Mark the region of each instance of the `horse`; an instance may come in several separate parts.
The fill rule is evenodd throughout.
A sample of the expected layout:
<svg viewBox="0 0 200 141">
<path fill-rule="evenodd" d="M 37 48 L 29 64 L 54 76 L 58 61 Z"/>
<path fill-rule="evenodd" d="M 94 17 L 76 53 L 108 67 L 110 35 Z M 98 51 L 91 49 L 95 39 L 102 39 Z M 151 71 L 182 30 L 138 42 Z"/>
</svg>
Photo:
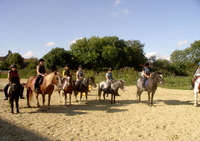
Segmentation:
<svg viewBox="0 0 200 141">
<path fill-rule="evenodd" d="M 86 102 L 87 102 L 89 87 L 90 84 L 92 87 L 96 87 L 96 85 L 94 77 L 87 77 L 89 78 L 84 78 L 80 86 L 76 87 L 75 88 L 75 92 L 74 90 L 75 94 L 76 102 L 78 102 L 77 97 L 77 96 L 80 91 L 80 98 L 79 102 L 81 102 L 82 96 L 84 92 L 85 94 Z"/>
<path fill-rule="evenodd" d="M 109 89 L 108 86 L 108 82 L 102 81 L 104 82 L 100 82 L 100 84 L 98 86 L 98 92 L 99 100 L 101 100 L 101 93 L 103 90 L 103 96 L 105 101 L 105 94 L 108 93 L 106 94 L 111 94 L 111 104 L 116 103 L 115 98 L 115 97 L 118 93 L 118 89 L 120 88 L 121 90 L 125 91 L 125 81 L 121 80 L 115 80 L 111 83 L 111 87 Z"/>
<path fill-rule="evenodd" d="M 56 87 L 61 87 L 61 75 L 57 72 L 54 72 L 50 73 L 43 77 L 43 79 L 41 83 L 40 84 L 40 91 L 38 92 L 36 92 L 34 87 L 36 79 L 36 76 L 32 76 L 28 78 L 26 85 L 27 91 L 27 106 L 30 107 L 31 107 L 30 105 L 30 101 L 32 98 L 33 92 L 37 93 L 36 94 L 37 106 L 40 107 L 39 101 L 38 98 L 39 94 L 42 94 L 42 98 L 43 106 L 44 108 L 45 100 L 45 95 L 48 94 L 48 107 L 50 110 L 50 104 L 51 96 L 54 90 L 54 85 L 58 86 Z"/>
<path fill-rule="evenodd" d="M 198 104 L 198 93 L 200 93 L 200 77 L 198 77 L 194 84 L 194 98 L 195 98 L 194 102 L 194 106 L 196 106 L 197 108 Z"/>
<path fill-rule="evenodd" d="M 23 90 L 20 83 L 19 84 L 18 78 L 14 77 L 12 79 L 11 77 L 11 82 L 9 87 L 8 90 L 9 104 L 10 102 L 11 113 L 14 113 L 14 103 L 15 101 L 16 108 L 16 112 L 19 113 L 19 97 L 21 94 L 22 92 L 23 94 Z"/>
<path fill-rule="evenodd" d="M 58 94 L 59 92 L 58 99 L 60 103 L 60 93 L 62 90 L 62 94 L 65 105 L 66 105 L 67 101 L 67 92 L 69 95 L 69 105 L 71 105 L 71 96 L 74 90 L 74 84 L 71 76 L 70 76 L 66 78 L 63 78 L 62 83 L 62 88 L 58 89 Z"/>
<path fill-rule="evenodd" d="M 137 89 L 137 98 L 139 95 L 139 103 L 141 103 L 141 95 L 143 91 L 145 91 L 149 92 L 148 93 L 148 100 L 149 104 L 148 104 L 150 107 L 153 106 L 153 98 L 155 93 L 157 89 L 157 82 L 160 82 L 161 84 L 164 83 L 164 80 L 162 75 L 157 72 L 154 72 L 152 75 L 147 81 L 145 85 L 145 86 L 144 90 L 141 88 L 143 88 L 142 85 L 142 79 L 144 78 L 140 77 L 139 80 L 138 78 L 136 83 Z"/>
</svg>

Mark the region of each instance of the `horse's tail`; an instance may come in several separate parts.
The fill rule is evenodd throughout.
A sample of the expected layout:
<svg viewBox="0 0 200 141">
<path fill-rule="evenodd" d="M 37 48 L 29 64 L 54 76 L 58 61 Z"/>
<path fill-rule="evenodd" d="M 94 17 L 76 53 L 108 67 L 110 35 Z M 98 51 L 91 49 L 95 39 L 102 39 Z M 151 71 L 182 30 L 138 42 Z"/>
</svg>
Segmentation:
<svg viewBox="0 0 200 141">
<path fill-rule="evenodd" d="M 31 102 L 33 95 L 33 93 L 31 89 L 32 81 L 34 80 L 35 76 L 33 76 L 29 77 L 29 79 L 27 81 L 26 85 L 27 91 L 27 96 L 26 94 L 27 97 L 28 102 L 30 100 Z"/>
<path fill-rule="evenodd" d="M 140 87 L 139 85 L 141 82 L 140 83 L 141 79 L 142 78 L 138 78 L 136 82 L 137 91 L 136 95 L 136 99 L 140 94 Z"/>
<path fill-rule="evenodd" d="M 27 95 L 27 100 L 31 101 L 33 96 L 33 93 L 31 89 L 29 88 L 27 88 L 27 93 L 26 97 Z"/>
</svg>

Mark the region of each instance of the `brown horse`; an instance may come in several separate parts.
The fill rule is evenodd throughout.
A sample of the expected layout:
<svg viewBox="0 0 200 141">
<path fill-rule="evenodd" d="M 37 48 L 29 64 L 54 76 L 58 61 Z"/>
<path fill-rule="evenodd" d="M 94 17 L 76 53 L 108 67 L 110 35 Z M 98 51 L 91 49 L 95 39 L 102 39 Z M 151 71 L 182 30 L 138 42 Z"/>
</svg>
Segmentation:
<svg viewBox="0 0 200 141">
<path fill-rule="evenodd" d="M 91 87 L 96 87 L 95 78 L 93 77 L 87 77 L 89 78 L 84 78 L 84 79 L 79 87 L 76 88 L 76 86 L 74 92 L 75 94 L 76 102 L 78 102 L 77 96 L 80 91 L 80 98 L 79 103 L 81 103 L 81 101 L 83 93 L 85 93 L 86 103 L 87 103 L 88 92 L 89 90 L 89 85 L 93 86 Z"/>
<path fill-rule="evenodd" d="M 67 98 L 67 94 L 69 94 L 69 105 L 71 105 L 71 96 L 74 90 L 74 85 L 71 75 L 70 77 L 64 78 L 63 78 L 62 82 L 63 80 L 62 84 L 62 88 L 59 88 L 58 91 L 59 95 L 58 96 L 59 103 L 60 101 L 60 92 L 62 92 L 63 99 L 66 106 L 67 100 L 66 102 Z"/>
<path fill-rule="evenodd" d="M 30 101 L 32 97 L 33 91 L 36 93 L 37 106 L 40 107 L 39 101 L 38 98 L 39 94 L 42 94 L 43 106 L 44 108 L 45 100 L 45 95 L 48 94 L 48 108 L 50 108 L 50 104 L 51 96 L 54 90 L 54 85 L 57 85 L 59 88 L 61 85 L 61 78 L 60 74 L 56 72 L 53 72 L 43 77 L 42 83 L 40 85 L 40 90 L 37 94 L 35 91 L 34 87 L 36 79 L 36 76 L 31 76 L 27 81 L 26 87 L 27 89 L 27 106 L 30 107 L 31 107 L 30 104 L 29 100 Z"/>
</svg>

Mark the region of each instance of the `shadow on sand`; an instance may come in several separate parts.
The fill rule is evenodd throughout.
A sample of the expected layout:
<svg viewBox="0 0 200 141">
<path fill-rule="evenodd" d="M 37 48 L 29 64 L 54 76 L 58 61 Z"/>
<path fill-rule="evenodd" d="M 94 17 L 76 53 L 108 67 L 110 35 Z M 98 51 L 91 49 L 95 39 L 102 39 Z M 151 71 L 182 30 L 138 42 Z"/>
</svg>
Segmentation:
<svg viewBox="0 0 200 141">
<path fill-rule="evenodd" d="M 100 100 L 102 101 L 96 100 L 91 100 L 87 102 L 89 103 L 81 102 L 83 103 L 72 103 L 72 105 L 51 105 L 51 108 L 49 109 L 47 109 L 47 106 L 46 106 L 42 108 L 42 107 L 31 113 L 63 113 L 70 116 L 78 115 L 82 114 L 86 114 L 90 111 L 104 111 L 108 113 L 112 113 L 119 112 L 127 111 L 127 109 L 124 109 L 120 108 L 119 110 L 119 107 L 121 107 L 135 103 L 139 103 L 135 100 L 122 100 L 117 101 L 117 104 L 110 104 L 110 100 Z"/>
<path fill-rule="evenodd" d="M 26 141 L 30 140 L 35 141 L 48 141 L 50 140 L 46 138 L 39 135 L 35 133 L 22 128 L 7 121 L 0 119 L 0 140 L 3 141 Z"/>
</svg>

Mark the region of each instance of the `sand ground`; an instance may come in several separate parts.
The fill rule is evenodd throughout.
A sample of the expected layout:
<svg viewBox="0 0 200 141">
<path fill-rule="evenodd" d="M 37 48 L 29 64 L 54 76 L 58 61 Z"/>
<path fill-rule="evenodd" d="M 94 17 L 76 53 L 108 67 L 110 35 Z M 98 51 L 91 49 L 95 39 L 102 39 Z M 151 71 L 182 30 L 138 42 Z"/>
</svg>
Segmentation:
<svg viewBox="0 0 200 141">
<path fill-rule="evenodd" d="M 0 92 L 0 140 L 5 141 L 38 141 L 42 140 L 47 141 L 162 141 L 170 141 L 174 140 L 181 141 L 189 141 L 200 140 L 200 107 L 193 107 L 193 100 L 194 98 L 192 90 L 175 90 L 158 88 L 154 98 L 154 106 L 150 108 L 147 104 L 147 94 L 145 91 L 142 95 L 142 101 L 141 105 L 136 98 L 136 87 L 134 86 L 126 87 L 126 92 L 119 91 L 121 96 L 117 97 L 117 103 L 112 105 L 110 103 L 110 94 L 106 100 L 99 101 L 97 95 L 97 90 L 95 89 L 89 93 L 88 104 L 85 103 L 85 97 L 83 97 L 83 103 L 76 103 L 74 97 L 72 97 L 72 106 L 66 106 L 58 102 L 58 93 L 54 92 L 52 96 L 51 105 L 51 109 L 45 110 L 36 107 L 36 102 L 34 97 L 31 104 L 33 108 L 27 108 L 25 99 L 19 100 L 20 114 L 11 114 L 8 101 L 3 100 L 4 98 L 3 92 Z M 6 79 L 0 79 L 0 89 L 6 84 Z M 25 88 L 24 95 L 27 93 Z M 26 82 L 26 80 L 22 80 L 22 82 Z"/>
</svg>

